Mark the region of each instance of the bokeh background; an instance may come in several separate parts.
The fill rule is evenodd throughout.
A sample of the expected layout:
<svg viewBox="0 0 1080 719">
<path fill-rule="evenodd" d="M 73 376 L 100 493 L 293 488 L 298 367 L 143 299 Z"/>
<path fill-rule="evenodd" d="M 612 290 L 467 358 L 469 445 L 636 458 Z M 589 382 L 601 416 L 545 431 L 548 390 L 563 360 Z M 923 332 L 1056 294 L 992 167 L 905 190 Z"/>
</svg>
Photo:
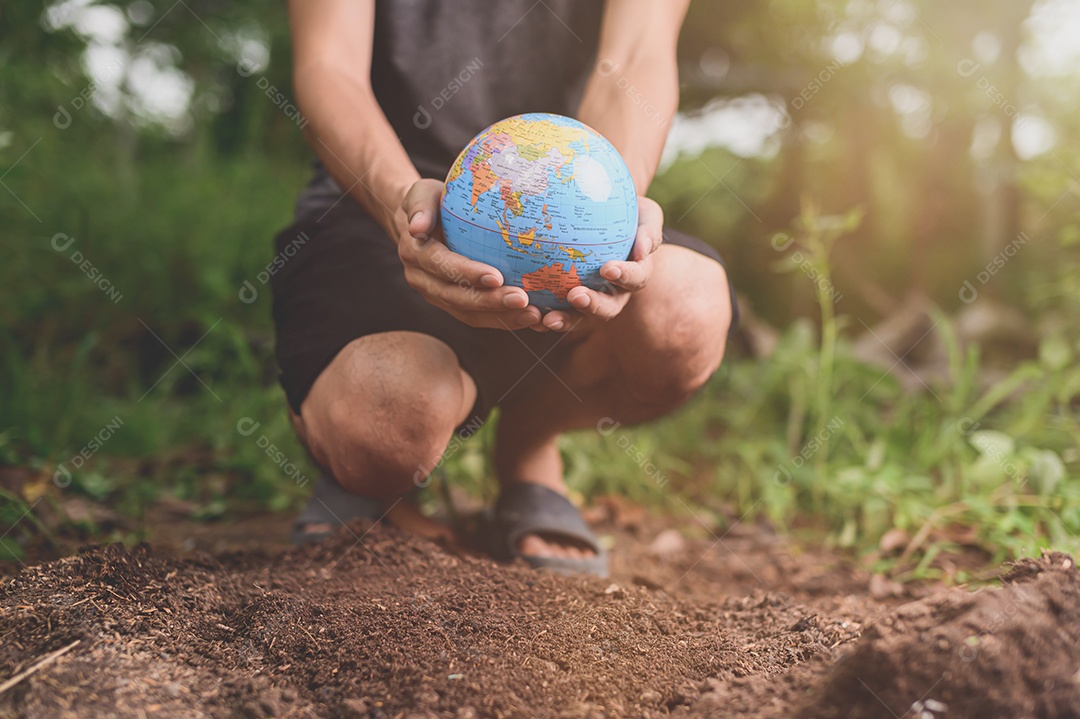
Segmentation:
<svg viewBox="0 0 1080 719">
<path fill-rule="evenodd" d="M 754 519 L 853 548 L 901 574 L 965 576 L 952 557 L 970 554 L 997 559 L 1051 545 L 1074 550 L 1080 523 L 1077 333 L 1080 282 L 1080 0 L 757 0 L 733 3 L 695 1 L 680 42 L 681 111 L 670 123 L 671 139 L 651 194 L 665 206 L 669 224 L 708 240 L 725 255 L 747 319 L 718 378 L 681 414 L 652 426 L 580 433 L 563 444 L 570 481 L 583 497 L 618 494 L 716 527 Z M 219 522 L 298 506 L 317 472 L 292 436 L 275 379 L 268 293 L 260 275 L 272 255 L 270 239 L 288 220 L 311 161 L 292 100 L 288 30 L 284 2 L 202 0 L 64 1 L 0 5 L 0 293 L 0 556 L 16 559 L 85 538 L 133 540 L 150 536 L 162 517 Z M 475 496 L 490 496 L 487 431 L 448 452 L 438 483 Z"/>
</svg>

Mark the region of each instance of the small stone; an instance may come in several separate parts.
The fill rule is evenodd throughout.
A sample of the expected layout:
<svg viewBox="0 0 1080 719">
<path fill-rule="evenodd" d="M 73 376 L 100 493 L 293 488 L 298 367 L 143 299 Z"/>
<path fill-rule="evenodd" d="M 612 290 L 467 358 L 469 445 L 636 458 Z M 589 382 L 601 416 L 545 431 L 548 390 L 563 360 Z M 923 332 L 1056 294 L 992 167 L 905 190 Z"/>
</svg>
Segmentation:
<svg viewBox="0 0 1080 719">
<path fill-rule="evenodd" d="M 341 715 L 347 719 L 362 719 L 368 716 L 369 711 L 368 700 L 361 698 L 350 698 L 342 701 L 341 706 Z"/>
<path fill-rule="evenodd" d="M 658 692 L 654 690 L 646 690 L 641 695 L 640 700 L 642 704 L 651 705 L 659 704 L 662 699 L 662 695 Z"/>
<path fill-rule="evenodd" d="M 674 529 L 666 529 L 658 534 L 646 549 L 647 553 L 653 556 L 660 557 L 669 557 L 683 551 L 686 546 L 686 541 L 678 531 Z"/>
<path fill-rule="evenodd" d="M 604 595 L 614 595 L 620 597 L 624 595 L 623 589 L 616 583 L 613 583 L 604 590 Z"/>
<path fill-rule="evenodd" d="M 902 596 L 904 589 L 898 582 L 888 580 L 884 575 L 879 574 L 875 574 L 871 576 L 869 584 L 869 592 L 872 598 L 876 600 L 882 600 L 889 597 Z"/>
<path fill-rule="evenodd" d="M 431 690 L 424 690 L 416 693 L 416 700 L 419 705 L 426 705 L 437 704 L 440 698 L 438 692 Z"/>
<path fill-rule="evenodd" d="M 910 536 L 904 529 L 894 528 L 887 531 L 881 538 L 879 545 L 879 549 L 883 554 L 888 555 L 901 552 L 910 542 Z"/>
</svg>

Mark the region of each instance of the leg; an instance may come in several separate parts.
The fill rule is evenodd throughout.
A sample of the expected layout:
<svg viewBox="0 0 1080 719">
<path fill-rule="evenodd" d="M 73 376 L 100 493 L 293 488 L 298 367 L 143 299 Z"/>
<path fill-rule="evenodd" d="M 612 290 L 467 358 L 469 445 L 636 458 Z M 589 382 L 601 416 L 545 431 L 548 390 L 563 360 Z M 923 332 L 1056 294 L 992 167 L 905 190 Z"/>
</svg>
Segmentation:
<svg viewBox="0 0 1080 719">
<path fill-rule="evenodd" d="M 289 260 L 270 278 L 276 334 L 276 355 L 296 430 L 318 463 L 349 492 L 390 504 L 413 486 L 414 476 L 435 464 L 459 421 L 475 427 L 534 361 L 524 342 L 538 348 L 558 338 L 530 333 L 524 339 L 508 332 L 470 328 L 425 301 L 407 284 L 394 243 L 358 203 L 347 197 L 332 205 L 304 213 L 274 239 L 278 256 Z M 409 502 L 399 502 L 388 518 L 403 529 L 411 529 L 398 513 L 412 508 Z M 304 522 L 297 529 L 313 536 L 336 527 Z M 317 496 L 311 499 L 321 510 L 329 506 Z"/>
<path fill-rule="evenodd" d="M 620 316 L 605 325 L 597 326 L 570 348 L 558 365 L 546 360 L 558 378 L 539 366 L 503 404 L 496 445 L 496 469 L 501 482 L 532 481 L 564 493 L 561 462 L 556 442 L 560 432 L 597 426 L 598 421 L 607 416 L 625 424 L 638 423 L 667 414 L 687 400 L 716 371 L 722 359 L 732 312 L 726 272 L 719 262 L 684 247 L 665 246 L 656 252 L 656 268 L 648 286 L 631 300 Z M 579 556 L 581 551 L 531 536 L 523 539 L 519 547 L 524 554 Z"/>
<path fill-rule="evenodd" d="M 461 369 L 453 351 L 445 344 L 429 336 L 413 332 L 389 332 L 365 336 L 346 345 L 319 376 L 301 406 L 301 415 L 293 415 L 294 427 L 314 458 L 347 490 L 361 496 L 394 502 L 426 477 L 427 470 L 437 462 L 458 424 L 462 422 L 475 402 L 476 388 L 470 376 Z M 427 534 L 416 512 L 410 513 L 403 504 L 394 506 L 390 520 Z"/>
</svg>

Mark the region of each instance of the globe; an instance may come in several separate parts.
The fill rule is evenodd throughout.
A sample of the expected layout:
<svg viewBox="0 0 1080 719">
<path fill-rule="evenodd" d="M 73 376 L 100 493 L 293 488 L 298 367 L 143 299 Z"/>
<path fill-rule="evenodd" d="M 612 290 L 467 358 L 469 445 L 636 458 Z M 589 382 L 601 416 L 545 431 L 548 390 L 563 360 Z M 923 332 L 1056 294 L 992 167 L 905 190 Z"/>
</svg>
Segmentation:
<svg viewBox="0 0 1080 719">
<path fill-rule="evenodd" d="M 607 260 L 627 260 L 635 238 L 638 214 L 637 196 L 630 172 L 616 149 L 595 130 L 571 118 L 542 112 L 511 117 L 493 124 L 474 138 L 458 157 L 447 176 L 441 206 L 441 222 L 450 250 L 499 269 L 507 284 L 524 288 L 532 304 L 544 310 L 570 308 L 566 293 L 580 285 L 599 290 L 606 284 L 598 271 Z"/>
</svg>

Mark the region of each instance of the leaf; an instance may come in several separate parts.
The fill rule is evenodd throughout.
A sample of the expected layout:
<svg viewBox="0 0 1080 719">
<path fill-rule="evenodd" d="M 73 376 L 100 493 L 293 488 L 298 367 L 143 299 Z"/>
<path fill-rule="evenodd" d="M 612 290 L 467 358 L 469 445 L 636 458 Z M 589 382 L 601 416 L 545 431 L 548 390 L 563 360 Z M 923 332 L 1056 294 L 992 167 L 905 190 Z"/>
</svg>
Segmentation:
<svg viewBox="0 0 1080 719">
<path fill-rule="evenodd" d="M 1014 454 L 1015 448 L 1015 440 L 1006 433 L 995 430 L 979 430 L 971 434 L 969 442 L 981 455 L 1001 464 Z"/>
<path fill-rule="evenodd" d="M 1062 371 L 1073 361 L 1073 353 L 1068 343 L 1062 335 L 1055 334 L 1043 339 L 1039 346 L 1039 362 L 1052 371 Z"/>
<path fill-rule="evenodd" d="M 1032 450 L 1025 452 L 1025 456 L 1030 457 L 1028 471 L 1030 476 L 1035 483 L 1039 494 L 1044 496 L 1053 494 L 1058 485 L 1066 477 L 1066 468 L 1058 454 L 1051 450 Z"/>
</svg>

